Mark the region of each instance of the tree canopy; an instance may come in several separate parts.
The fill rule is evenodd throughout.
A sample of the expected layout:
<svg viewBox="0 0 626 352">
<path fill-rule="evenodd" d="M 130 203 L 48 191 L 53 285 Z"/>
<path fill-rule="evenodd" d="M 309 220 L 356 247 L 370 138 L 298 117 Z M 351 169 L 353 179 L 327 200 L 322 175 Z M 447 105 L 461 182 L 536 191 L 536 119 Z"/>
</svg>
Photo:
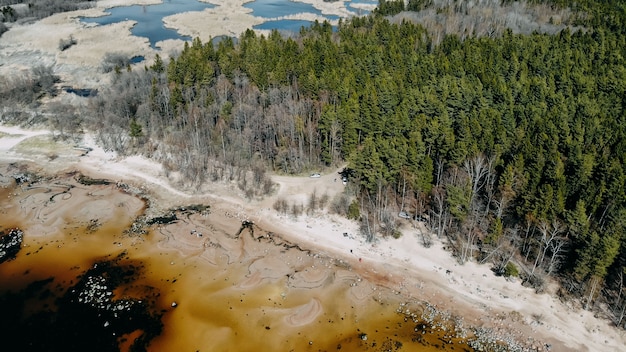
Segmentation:
<svg viewBox="0 0 626 352">
<path fill-rule="evenodd" d="M 309 168 L 349 161 L 361 194 L 388 209 L 410 198 L 410 211 L 429 216 L 432 228 L 458 242 L 457 251 L 482 255 L 502 241 L 515 248 L 531 267 L 551 273 L 569 273 L 582 282 L 620 272 L 626 261 L 624 218 L 626 206 L 626 6 L 624 1 L 608 2 L 582 1 L 576 6 L 587 15 L 577 17 L 578 29 L 566 28 L 557 34 L 514 34 L 510 29 L 496 37 L 484 37 L 447 35 L 436 45 L 426 29 L 409 21 L 394 24 L 383 15 L 396 13 L 399 2 L 382 2 L 373 15 L 341 21 L 335 30 L 330 24 L 317 22 L 294 37 L 283 37 L 275 30 L 266 37 L 248 29 L 236 43 L 228 37 L 215 44 L 195 40 L 165 64 L 160 57 L 148 71 L 152 82 L 146 90 L 146 102 L 124 101 L 132 113 L 121 128 L 131 127 L 131 134 L 165 141 L 170 151 L 181 152 L 194 177 L 211 168 L 209 160 L 218 160 L 226 165 L 241 165 L 256 159 L 278 171 L 297 173 Z M 409 1 L 409 10 L 430 6 L 430 1 Z M 570 2 L 552 1 L 554 7 Z"/>
</svg>

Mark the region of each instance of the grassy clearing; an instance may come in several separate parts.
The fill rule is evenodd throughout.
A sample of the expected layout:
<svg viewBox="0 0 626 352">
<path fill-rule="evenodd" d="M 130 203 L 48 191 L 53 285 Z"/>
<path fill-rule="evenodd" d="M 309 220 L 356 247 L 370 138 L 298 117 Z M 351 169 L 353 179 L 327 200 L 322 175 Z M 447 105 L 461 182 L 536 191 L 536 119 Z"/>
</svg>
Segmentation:
<svg viewBox="0 0 626 352">
<path fill-rule="evenodd" d="M 55 155 L 55 156 L 71 154 L 80 154 L 80 152 L 75 150 L 72 145 L 61 141 L 55 141 L 49 134 L 44 136 L 35 136 L 24 140 L 12 148 L 12 150 L 21 154 L 44 154 L 50 156 Z"/>
</svg>

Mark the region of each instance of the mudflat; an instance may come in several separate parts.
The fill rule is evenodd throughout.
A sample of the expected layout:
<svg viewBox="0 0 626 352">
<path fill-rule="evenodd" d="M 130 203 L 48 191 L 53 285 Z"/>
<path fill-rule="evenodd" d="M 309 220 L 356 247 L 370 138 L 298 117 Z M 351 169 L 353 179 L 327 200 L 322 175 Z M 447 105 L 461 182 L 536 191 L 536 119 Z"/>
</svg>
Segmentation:
<svg viewBox="0 0 626 352">
<path fill-rule="evenodd" d="M 3 229 L 18 228 L 24 232 L 24 240 L 15 258 L 0 265 L 0 295 L 16 294 L 31 303 L 19 315 L 20 320 L 31 324 L 36 315 L 63 322 L 56 314 L 73 314 L 72 322 L 88 319 L 91 323 L 112 312 L 122 314 L 121 302 L 137 302 L 162 323 L 162 331 L 145 343 L 148 349 L 156 351 L 178 348 L 189 350 L 233 351 L 271 350 L 277 345 L 289 350 L 303 351 L 312 349 L 333 350 L 340 348 L 355 350 L 379 346 L 391 347 L 395 350 L 446 350 L 463 346 L 462 331 L 449 330 L 454 324 L 416 298 L 400 294 L 387 286 L 383 277 L 376 283 L 351 262 L 287 240 L 278 233 L 269 232 L 250 222 L 243 224 L 226 209 L 207 197 L 205 205 L 196 204 L 163 209 L 158 195 L 144 191 L 141 186 L 84 175 L 82 171 L 69 169 L 55 174 L 44 174 L 42 170 L 26 162 L 1 163 L 3 205 L 0 220 Z M 93 311 L 94 316 L 66 309 L 64 303 L 81 286 L 75 284 L 93 276 L 91 270 L 106 265 L 134 268 L 131 275 L 114 285 L 106 282 L 113 274 L 107 270 L 86 292 L 108 286 L 111 306 L 104 305 L 91 294 L 78 296 L 77 304 L 81 311 Z M 148 319 L 145 326 L 140 325 L 113 339 L 121 350 L 126 350 L 149 331 Z M 60 330 L 57 338 L 45 342 L 59 349 L 85 345 L 77 337 Z M 104 319 L 88 334 L 115 334 L 116 319 Z M 19 339 L 32 338 L 26 323 L 21 329 L 16 321 L 2 321 L 3 326 L 12 324 Z M 55 331 L 63 325 L 34 325 Z M 2 319 L 18 318 L 9 314 Z M 40 292 L 46 299 L 36 299 Z M 94 343 L 106 338 L 98 336 Z"/>
</svg>

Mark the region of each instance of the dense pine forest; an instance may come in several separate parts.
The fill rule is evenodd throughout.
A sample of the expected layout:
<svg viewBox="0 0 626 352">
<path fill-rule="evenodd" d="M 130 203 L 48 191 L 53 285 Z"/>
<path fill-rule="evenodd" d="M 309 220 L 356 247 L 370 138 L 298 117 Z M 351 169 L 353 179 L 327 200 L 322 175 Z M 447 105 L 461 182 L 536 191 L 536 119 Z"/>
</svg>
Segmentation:
<svg viewBox="0 0 626 352">
<path fill-rule="evenodd" d="M 436 39 L 428 29 L 399 15 L 440 6 L 442 1 L 412 0 L 380 2 L 379 8 L 367 17 L 345 19 L 335 27 L 319 22 L 290 37 L 275 31 L 265 37 L 249 29 L 238 38 L 219 38 L 206 44 L 194 39 L 176 57 L 160 58 L 144 70 L 116 67 L 113 87 L 92 99 L 91 112 L 81 123 L 98 131 L 99 139 L 110 148 L 126 153 L 139 152 L 161 161 L 168 170 L 179 172 L 191 183 L 229 179 L 246 183 L 250 198 L 271 191 L 265 171 L 295 174 L 348 165 L 350 182 L 342 205 L 335 210 L 362 221 L 364 235 L 372 241 L 377 236 L 398 236 L 399 211 L 428 224 L 434 236 L 448 241 L 460 263 L 470 260 L 492 263 L 496 274 L 517 276 L 541 292 L 548 277 L 559 280 L 561 296 L 579 298 L 586 309 L 602 309 L 623 328 L 626 305 L 626 23 L 626 1 L 528 1 L 555 9 L 568 9 L 572 14 L 557 33 L 518 33 L 505 28 L 498 32 L 445 34 Z M 438 12 L 465 11 L 461 1 L 444 1 Z M 78 127 L 60 119 L 55 124 L 65 134 Z M 432 239 L 425 235 L 422 242 L 428 247 Z M 254 178 L 245 176 L 252 169 Z"/>
</svg>

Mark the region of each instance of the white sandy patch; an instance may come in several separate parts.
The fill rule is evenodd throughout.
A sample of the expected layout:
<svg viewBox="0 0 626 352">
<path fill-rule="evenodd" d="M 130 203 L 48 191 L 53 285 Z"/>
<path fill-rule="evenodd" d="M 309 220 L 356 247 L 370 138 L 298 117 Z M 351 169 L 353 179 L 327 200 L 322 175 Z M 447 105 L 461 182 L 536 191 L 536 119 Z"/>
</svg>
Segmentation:
<svg viewBox="0 0 626 352">
<path fill-rule="evenodd" d="M 346 18 L 351 17 L 357 15 L 356 13 L 350 10 L 346 6 L 346 1 L 344 0 L 329 2 L 317 0 L 294 0 L 295 2 L 299 2 L 309 4 L 315 8 L 321 11 L 323 15 L 334 15 Z"/>
<path fill-rule="evenodd" d="M 176 29 L 181 34 L 193 37 L 197 37 L 206 42 L 213 38 L 224 35 L 237 37 L 247 29 L 264 22 L 264 19 L 251 15 L 252 10 L 242 6 L 249 1 L 245 0 L 211 0 L 210 3 L 217 5 L 216 7 L 199 12 L 187 12 L 165 17 L 164 20 L 166 27 Z"/>
<path fill-rule="evenodd" d="M 0 152 L 5 156 L 10 150 L 23 141 L 32 137 L 46 135 L 50 134 L 50 131 L 46 130 L 26 130 L 18 127 L 10 126 L 6 126 L 0 125 L 0 133 L 5 134 L 0 136 Z"/>
<path fill-rule="evenodd" d="M 351 4 L 351 7 L 366 11 L 370 12 L 374 10 L 377 6 L 378 4 L 377 0 L 376 2 L 370 3 L 357 3 Z M 356 14 L 359 15 L 363 15 L 361 14 Z"/>
</svg>

